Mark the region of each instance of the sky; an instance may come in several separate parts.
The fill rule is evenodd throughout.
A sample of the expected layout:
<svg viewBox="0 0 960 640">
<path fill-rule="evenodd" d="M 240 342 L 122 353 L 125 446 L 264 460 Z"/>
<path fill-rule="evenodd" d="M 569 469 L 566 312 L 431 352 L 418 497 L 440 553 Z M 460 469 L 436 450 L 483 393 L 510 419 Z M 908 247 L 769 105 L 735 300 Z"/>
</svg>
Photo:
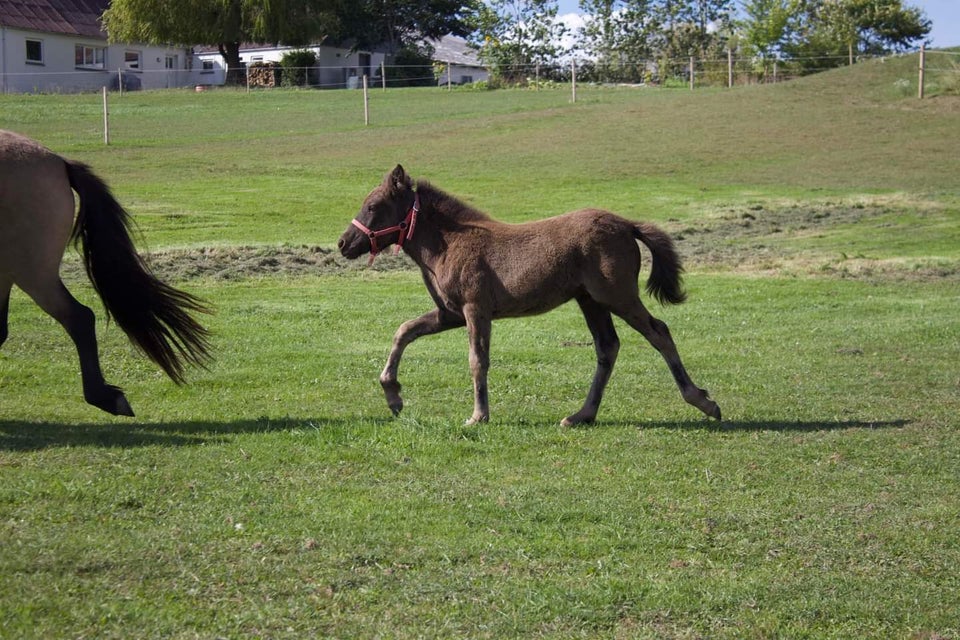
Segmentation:
<svg viewBox="0 0 960 640">
<path fill-rule="evenodd" d="M 920 8 L 932 22 L 932 29 L 930 35 L 933 47 L 940 48 L 955 46 L 960 46 L 960 0 L 904 0 L 904 5 Z M 578 0 L 559 0 L 559 15 L 580 13 Z M 565 20 L 568 25 L 576 25 L 578 20 L 572 17 Z"/>
</svg>

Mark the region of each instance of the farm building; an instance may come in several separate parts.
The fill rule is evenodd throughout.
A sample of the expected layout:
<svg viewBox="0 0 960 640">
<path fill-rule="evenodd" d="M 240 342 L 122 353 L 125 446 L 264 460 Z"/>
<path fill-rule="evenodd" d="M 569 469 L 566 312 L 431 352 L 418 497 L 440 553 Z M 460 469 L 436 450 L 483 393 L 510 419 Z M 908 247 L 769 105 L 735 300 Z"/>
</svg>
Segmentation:
<svg viewBox="0 0 960 640">
<path fill-rule="evenodd" d="M 110 0 L 0 0 L 0 93 L 43 93 L 95 91 L 105 86 L 116 87 L 122 81 L 125 88 L 161 88 L 198 84 L 197 72 L 191 71 L 192 60 L 190 48 L 139 44 L 109 44 L 101 25 L 101 17 Z"/>
<path fill-rule="evenodd" d="M 353 51 L 349 45 L 324 43 L 302 47 L 247 43 L 240 46 L 240 59 L 242 67 L 249 68 L 256 63 L 278 63 L 285 54 L 294 51 L 312 51 L 316 57 L 316 64 L 310 71 L 310 85 L 325 88 L 357 88 L 363 75 L 373 78 L 375 74 L 379 74 L 380 65 L 385 59 L 385 53 L 370 51 Z M 224 58 L 215 47 L 196 47 L 196 56 L 201 66 L 209 75 L 204 78 L 203 84 L 220 85 L 225 84 L 227 70 Z"/>
<path fill-rule="evenodd" d="M 357 88 L 361 86 L 363 76 L 367 75 L 373 85 L 379 85 L 384 64 L 389 78 L 391 62 L 390 55 L 377 49 L 367 50 L 354 50 L 348 43 L 324 43 L 303 47 L 297 47 L 247 44 L 240 46 L 240 62 L 246 69 L 257 63 L 278 63 L 285 54 L 293 51 L 308 50 L 316 55 L 316 65 L 311 69 L 309 85 L 321 88 Z M 488 73 L 464 39 L 454 36 L 447 36 L 431 43 L 435 49 L 433 59 L 440 71 L 437 83 L 446 85 L 448 71 L 452 84 L 463 84 L 487 79 Z M 216 85 L 225 84 L 227 69 L 223 58 L 214 47 L 196 47 L 196 58 L 208 74 L 202 83 Z M 432 76 L 432 68 L 424 71 Z"/>
<path fill-rule="evenodd" d="M 469 84 L 475 82 L 485 81 L 490 77 L 487 69 L 478 59 L 474 50 L 470 48 L 465 39 L 455 36 L 449 35 L 432 43 L 435 49 L 433 57 L 436 62 L 446 66 L 438 80 L 440 84 L 445 84 L 449 81 L 453 84 Z"/>
</svg>

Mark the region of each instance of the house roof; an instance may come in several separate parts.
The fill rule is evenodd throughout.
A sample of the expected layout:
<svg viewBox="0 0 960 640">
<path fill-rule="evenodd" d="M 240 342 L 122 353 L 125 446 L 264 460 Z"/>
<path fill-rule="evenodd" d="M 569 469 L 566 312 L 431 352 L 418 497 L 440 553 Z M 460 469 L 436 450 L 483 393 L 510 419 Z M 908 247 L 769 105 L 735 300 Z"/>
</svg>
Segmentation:
<svg viewBox="0 0 960 640">
<path fill-rule="evenodd" d="M 434 48 L 433 60 L 440 62 L 447 62 L 461 66 L 474 67 L 481 67 L 485 66 L 479 60 L 475 50 L 470 47 L 466 40 L 460 37 L 452 35 L 446 35 L 439 40 L 429 41 Z"/>
<path fill-rule="evenodd" d="M 109 6 L 111 0 L 0 0 L 0 26 L 47 33 L 75 35 L 104 39 L 106 35 L 101 28 L 101 16 Z"/>
</svg>

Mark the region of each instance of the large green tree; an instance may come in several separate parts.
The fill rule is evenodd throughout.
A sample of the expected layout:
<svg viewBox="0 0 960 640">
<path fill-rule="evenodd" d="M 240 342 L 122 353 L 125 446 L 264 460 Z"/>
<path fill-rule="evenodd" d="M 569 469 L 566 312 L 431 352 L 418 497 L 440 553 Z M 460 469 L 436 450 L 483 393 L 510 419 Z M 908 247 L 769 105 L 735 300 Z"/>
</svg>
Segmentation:
<svg viewBox="0 0 960 640">
<path fill-rule="evenodd" d="M 387 46 L 393 54 L 401 48 L 417 48 L 424 39 L 438 39 L 445 35 L 450 34 L 466 37 L 475 29 L 476 16 L 483 0 L 346 0 L 341 15 L 344 35 L 353 39 L 359 46 L 370 47 L 380 45 Z"/>
<path fill-rule="evenodd" d="M 552 63 L 562 54 L 560 40 L 567 30 L 557 19 L 558 4 L 556 0 L 489 0 L 479 6 L 478 16 L 475 23 L 476 29 L 472 36 L 472 42 L 477 49 L 479 58 L 490 67 L 495 77 L 507 82 L 517 82 L 530 74 L 530 67 L 537 63 Z"/>
<path fill-rule="evenodd" d="M 741 39 L 747 55 L 757 55 L 762 61 L 777 54 L 785 43 L 790 31 L 790 25 L 800 14 L 801 0 L 745 0 L 742 6 L 742 18 L 739 24 Z"/>
<path fill-rule="evenodd" d="M 319 42 L 327 37 L 351 41 L 357 46 L 386 45 L 394 52 L 404 46 L 413 45 L 426 38 L 438 38 L 449 33 L 466 35 L 472 28 L 476 0 L 185 0 L 181 2 L 166 0 L 113 0 L 110 7 L 104 14 L 104 23 L 111 40 L 217 46 L 230 69 L 240 70 L 239 49 L 243 42 L 254 42 L 298 46 Z"/>
<path fill-rule="evenodd" d="M 319 40 L 328 35 L 340 35 L 341 0 L 190 0 L 182 2 L 172 2 L 168 0 L 113 0 L 103 16 L 103 22 L 111 41 L 123 41 L 217 46 L 230 69 L 236 72 L 240 69 L 239 48 L 243 42 L 281 43 L 296 46 Z"/>
<path fill-rule="evenodd" d="M 877 55 L 905 50 L 922 41 L 930 33 L 931 23 L 920 9 L 907 4 L 902 0 L 804 0 L 799 24 L 790 42 L 784 49 L 795 58 L 808 66 L 816 67 L 835 66 L 858 54 Z"/>
</svg>

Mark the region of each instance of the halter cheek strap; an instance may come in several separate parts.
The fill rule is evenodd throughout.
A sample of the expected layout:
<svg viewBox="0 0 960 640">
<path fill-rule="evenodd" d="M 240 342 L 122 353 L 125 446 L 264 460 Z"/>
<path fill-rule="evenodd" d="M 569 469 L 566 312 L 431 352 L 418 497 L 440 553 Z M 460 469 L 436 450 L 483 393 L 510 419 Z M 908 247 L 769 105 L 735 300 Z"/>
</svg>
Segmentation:
<svg viewBox="0 0 960 640">
<path fill-rule="evenodd" d="M 369 264 L 372 264 L 375 258 L 382 250 L 378 244 L 377 238 L 399 231 L 398 238 L 393 252 L 398 254 L 405 240 L 410 239 L 413 235 L 420 206 L 419 195 L 415 193 L 414 203 L 404 219 L 396 225 L 375 231 L 371 230 L 355 218 L 351 223 L 368 237 L 371 246 Z"/>
</svg>

